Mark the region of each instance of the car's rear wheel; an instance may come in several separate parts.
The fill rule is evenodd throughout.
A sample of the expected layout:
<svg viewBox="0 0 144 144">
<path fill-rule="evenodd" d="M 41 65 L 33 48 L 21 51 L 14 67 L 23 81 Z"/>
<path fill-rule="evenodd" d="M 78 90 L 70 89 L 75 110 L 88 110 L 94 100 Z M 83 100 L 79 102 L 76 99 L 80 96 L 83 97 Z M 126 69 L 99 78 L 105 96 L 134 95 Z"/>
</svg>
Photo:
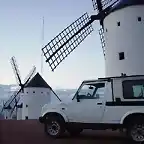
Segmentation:
<svg viewBox="0 0 144 144">
<path fill-rule="evenodd" d="M 52 137 L 55 138 L 59 138 L 65 131 L 64 122 L 58 117 L 50 116 L 47 121 L 46 121 L 44 125 L 44 129 L 46 133 L 47 134 Z"/>
</svg>

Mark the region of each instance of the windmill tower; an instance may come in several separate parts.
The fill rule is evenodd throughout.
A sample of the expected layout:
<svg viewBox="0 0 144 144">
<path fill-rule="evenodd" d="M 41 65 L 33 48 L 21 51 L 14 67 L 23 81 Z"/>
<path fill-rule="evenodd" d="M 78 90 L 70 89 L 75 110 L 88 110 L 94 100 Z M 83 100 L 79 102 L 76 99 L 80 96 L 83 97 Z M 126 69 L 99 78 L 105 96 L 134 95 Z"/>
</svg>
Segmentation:
<svg viewBox="0 0 144 144">
<path fill-rule="evenodd" d="M 24 93 L 24 89 L 25 85 L 27 85 L 35 73 L 36 69 L 35 65 L 27 76 L 24 81 L 24 83 L 22 83 L 19 69 L 18 68 L 18 67 L 15 57 L 12 57 L 11 60 L 12 67 L 16 78 L 17 83 L 19 87 L 15 90 L 11 97 L 3 104 L 3 109 L 2 107 L 1 113 L 3 113 L 4 114 L 6 119 L 12 119 L 13 116 L 17 117 L 18 108 L 19 109 L 23 108 L 22 107 L 22 104 L 18 104 L 21 98 L 21 97 Z"/>
<path fill-rule="evenodd" d="M 19 88 L 17 89 L 16 90 L 10 98 L 5 102 L 3 107 L 1 113 L 4 113 L 6 119 L 13 119 L 15 116 L 15 119 L 19 120 L 32 119 L 38 119 L 40 115 L 41 111 L 41 108 L 46 104 L 50 103 L 51 101 L 51 97 L 56 96 L 59 101 L 61 101 L 61 100 L 56 94 L 53 90 L 46 82 L 39 73 L 36 73 L 36 67 L 34 66 L 26 78 L 25 79 L 23 84 L 22 82 L 19 69 L 18 68 L 15 57 L 11 57 L 11 62 Z"/>
<path fill-rule="evenodd" d="M 100 28 L 99 33 L 105 60 L 105 74 L 107 77 L 116 76 L 120 76 L 122 73 L 128 75 L 144 75 L 144 55 L 143 57 L 144 51 L 144 0 L 92 0 L 93 6 L 95 11 L 95 15 L 90 16 L 86 13 L 79 18 L 65 29 L 58 35 L 53 39 L 44 47 L 42 49 L 44 55 L 53 72 L 59 64 L 93 31 L 92 24 L 95 20 L 100 22 Z"/>
<path fill-rule="evenodd" d="M 18 119 L 24 119 L 22 120 L 29 119 L 38 119 L 41 113 L 41 110 L 44 105 L 50 103 L 51 101 L 51 97 L 54 96 L 53 90 L 52 89 L 46 82 L 38 72 L 25 86 L 24 90 L 24 94 L 19 103 L 22 103 L 22 108 L 19 112 L 18 117 Z"/>
</svg>

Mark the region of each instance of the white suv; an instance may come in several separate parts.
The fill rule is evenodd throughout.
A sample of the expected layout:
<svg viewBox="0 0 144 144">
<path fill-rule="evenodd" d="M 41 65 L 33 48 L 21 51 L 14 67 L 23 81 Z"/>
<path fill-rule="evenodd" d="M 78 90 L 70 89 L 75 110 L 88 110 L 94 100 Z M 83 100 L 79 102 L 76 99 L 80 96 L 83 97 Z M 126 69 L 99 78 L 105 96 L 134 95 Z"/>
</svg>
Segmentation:
<svg viewBox="0 0 144 144">
<path fill-rule="evenodd" d="M 44 128 L 46 133 L 50 136 L 55 137 L 55 138 L 61 136 L 66 129 L 71 135 L 76 135 L 83 131 L 83 129 L 102 130 L 110 129 L 115 130 L 119 129 L 120 130 L 126 129 L 126 133 L 133 141 L 138 142 L 144 142 L 144 76 L 121 76 L 119 77 L 100 78 L 97 80 L 89 80 L 83 81 L 78 90 L 74 96 L 71 102 L 67 104 L 61 102 L 60 104 L 49 104 L 45 105 L 42 109 L 42 114 L 39 118 L 39 121 L 44 124 Z"/>
</svg>

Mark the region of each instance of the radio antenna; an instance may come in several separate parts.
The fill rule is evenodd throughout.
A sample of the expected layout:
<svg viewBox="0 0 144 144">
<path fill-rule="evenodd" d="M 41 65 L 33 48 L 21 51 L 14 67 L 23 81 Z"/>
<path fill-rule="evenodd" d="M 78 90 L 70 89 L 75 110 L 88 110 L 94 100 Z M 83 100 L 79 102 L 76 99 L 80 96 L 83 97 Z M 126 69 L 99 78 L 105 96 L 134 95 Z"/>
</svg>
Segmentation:
<svg viewBox="0 0 144 144">
<path fill-rule="evenodd" d="M 44 47 L 44 17 L 43 15 L 42 24 L 42 47 Z M 43 73 L 43 53 L 41 53 L 41 76 Z"/>
</svg>

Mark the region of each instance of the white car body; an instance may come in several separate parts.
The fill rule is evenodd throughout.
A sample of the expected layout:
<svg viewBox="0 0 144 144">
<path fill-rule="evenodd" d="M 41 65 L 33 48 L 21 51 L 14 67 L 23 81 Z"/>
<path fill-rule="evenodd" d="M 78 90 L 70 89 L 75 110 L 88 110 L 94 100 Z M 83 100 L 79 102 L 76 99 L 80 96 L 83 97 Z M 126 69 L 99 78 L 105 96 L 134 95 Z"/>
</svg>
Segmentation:
<svg viewBox="0 0 144 144">
<path fill-rule="evenodd" d="M 142 98 L 124 98 L 123 87 L 123 82 L 128 81 L 142 81 L 144 85 L 144 76 L 134 76 L 126 77 L 128 76 L 124 77 L 120 77 L 103 79 L 94 80 L 90 81 L 84 81 L 79 88 L 71 102 L 67 103 L 52 104 L 48 104 L 46 105 L 42 108 L 41 117 L 45 118 L 44 117 L 44 116 L 50 113 L 56 113 L 61 115 L 66 123 L 85 124 L 89 124 L 93 125 L 97 124 L 112 125 L 121 125 L 123 124 L 126 117 L 131 115 L 132 114 L 140 114 L 138 113 L 144 114 L 144 99 Z M 96 96 L 92 98 L 91 97 L 83 98 L 79 98 L 78 102 L 77 95 L 81 93 L 82 93 L 82 89 L 83 87 L 89 85 L 87 84 L 99 86 L 99 84 L 101 88 L 101 94 L 100 91 L 95 93 Z M 102 84 L 103 85 L 104 83 L 104 87 L 101 87 Z M 88 89 L 90 91 L 94 89 Z"/>
</svg>

